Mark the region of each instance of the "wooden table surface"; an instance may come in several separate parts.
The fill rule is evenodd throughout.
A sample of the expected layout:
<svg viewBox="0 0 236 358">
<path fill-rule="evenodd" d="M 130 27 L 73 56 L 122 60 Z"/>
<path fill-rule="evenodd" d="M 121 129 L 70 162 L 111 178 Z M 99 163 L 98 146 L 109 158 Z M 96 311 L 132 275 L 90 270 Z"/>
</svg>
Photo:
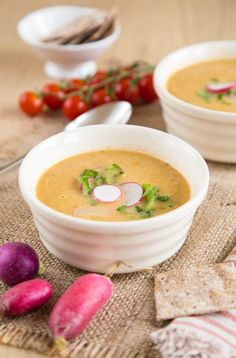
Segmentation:
<svg viewBox="0 0 236 358">
<path fill-rule="evenodd" d="M 149 61 L 155 64 L 167 53 L 177 48 L 196 42 L 224 39 L 236 39 L 236 29 L 235 22 L 236 0 L 114 0 L 112 4 L 116 4 L 119 12 L 122 29 L 122 35 L 115 45 L 99 60 L 98 64 L 102 66 L 121 61 L 127 63 L 140 59 Z M 110 8 L 112 3 L 108 0 L 82 0 L 78 1 L 56 0 L 23 0 L 19 1 L 11 0 L 1 0 L 0 7 L 1 20 L 0 25 L 0 76 L 1 80 L 0 93 L 0 119 L 1 123 L 0 138 L 0 161 L 4 162 L 18 154 L 18 147 L 24 143 L 27 150 L 31 147 L 30 136 L 22 138 L 23 133 L 29 134 L 33 130 L 39 132 L 39 137 L 43 138 L 55 131 L 55 126 L 50 125 L 54 119 L 59 130 L 65 124 L 65 119 L 39 118 L 30 120 L 20 113 L 17 108 L 17 100 L 19 93 L 26 89 L 32 89 L 43 84 L 47 79 L 43 72 L 43 64 L 36 54 L 19 39 L 16 32 L 16 24 L 26 14 L 45 6 L 69 3 L 106 9 Z M 132 123 L 141 123 L 145 117 L 145 125 L 151 125 L 155 120 L 155 111 L 159 104 L 149 106 L 136 110 L 132 119 Z M 0 358 L 34 358 L 42 356 L 31 352 L 0 345 Z"/>
</svg>

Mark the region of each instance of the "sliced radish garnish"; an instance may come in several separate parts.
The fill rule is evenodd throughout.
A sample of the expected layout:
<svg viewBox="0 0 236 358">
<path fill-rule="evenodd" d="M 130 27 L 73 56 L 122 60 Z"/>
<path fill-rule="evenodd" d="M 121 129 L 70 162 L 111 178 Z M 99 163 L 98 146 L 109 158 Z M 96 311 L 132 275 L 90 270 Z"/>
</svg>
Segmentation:
<svg viewBox="0 0 236 358">
<path fill-rule="evenodd" d="M 208 92 L 217 94 L 218 93 L 223 93 L 227 92 L 232 89 L 235 88 L 236 88 L 236 82 L 226 82 L 224 83 L 211 83 L 207 85 L 207 88 Z"/>
<path fill-rule="evenodd" d="M 94 188 L 93 192 L 93 196 L 96 201 L 98 201 L 108 203 L 114 202 L 118 200 L 121 196 L 122 192 L 120 188 L 118 186 L 107 184 L 103 184 L 105 185 L 101 185 Z"/>
<path fill-rule="evenodd" d="M 133 182 L 128 182 L 120 185 L 120 187 L 124 193 L 124 205 L 128 206 L 129 207 L 139 203 L 141 199 L 143 194 L 143 190 L 142 186 L 137 183 Z"/>
</svg>

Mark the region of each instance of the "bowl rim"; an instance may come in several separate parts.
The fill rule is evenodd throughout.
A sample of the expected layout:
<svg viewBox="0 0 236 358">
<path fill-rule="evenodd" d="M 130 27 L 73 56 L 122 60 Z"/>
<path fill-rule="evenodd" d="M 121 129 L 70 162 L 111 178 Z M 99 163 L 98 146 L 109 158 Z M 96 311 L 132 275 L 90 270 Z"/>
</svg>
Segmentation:
<svg viewBox="0 0 236 358">
<path fill-rule="evenodd" d="M 157 92 L 163 102 L 167 101 L 169 105 L 179 109 L 181 111 L 186 113 L 190 115 L 195 115 L 204 120 L 209 121 L 221 123 L 226 123 L 235 124 L 236 114 L 235 112 L 229 112 L 214 110 L 198 106 L 185 101 L 175 96 L 168 91 L 166 87 L 167 78 L 165 84 L 162 84 L 158 74 L 162 72 L 163 67 L 166 67 L 166 62 L 172 60 L 177 56 L 179 56 L 192 49 L 207 47 L 209 48 L 218 45 L 222 47 L 227 46 L 234 46 L 236 51 L 236 40 L 221 40 L 219 41 L 212 41 L 196 43 L 183 47 L 177 49 L 173 51 L 163 58 L 157 65 L 154 71 L 154 84 L 156 87 Z M 178 70 L 174 70 L 171 74 L 168 75 L 168 78 L 176 72 Z M 200 61 L 193 61 L 192 64 L 202 62 Z M 187 67 L 186 65 L 181 68 Z M 208 60 L 207 56 L 205 60 Z"/>
<path fill-rule="evenodd" d="M 81 50 L 80 51 L 93 49 L 101 46 L 107 42 L 112 42 L 116 40 L 119 36 L 121 32 L 121 27 L 119 21 L 116 19 L 114 23 L 113 31 L 109 35 L 102 39 L 95 41 L 87 43 L 81 44 L 75 44 L 61 45 L 45 43 L 39 40 L 30 40 L 25 38 L 22 31 L 22 27 L 25 21 L 29 19 L 32 16 L 49 9 L 64 8 L 82 8 L 90 10 L 94 10 L 100 14 L 104 14 L 107 12 L 98 8 L 84 6 L 74 5 L 51 5 L 53 6 L 44 7 L 34 11 L 27 14 L 22 18 L 20 20 L 17 24 L 17 31 L 22 40 L 27 43 L 33 46 L 41 49 L 50 50 L 55 50 L 63 52 L 69 52 Z"/>
<path fill-rule="evenodd" d="M 142 220 L 120 221 L 102 221 L 85 219 L 62 213 L 49 207 L 40 201 L 32 191 L 28 187 L 24 181 L 27 170 L 27 166 L 29 165 L 32 155 L 47 143 L 58 137 L 63 137 L 69 135 L 72 131 L 61 132 L 50 137 L 42 141 L 31 149 L 24 159 L 20 167 L 18 178 L 19 186 L 23 197 L 31 209 L 40 212 L 42 216 L 58 221 L 59 225 L 66 226 L 70 225 L 70 227 L 77 228 L 79 227 L 88 231 L 88 229 L 108 229 L 108 230 L 120 232 L 120 229 L 129 229 L 133 227 L 137 231 L 140 227 L 144 228 L 149 227 L 150 223 L 160 224 L 164 224 L 183 215 L 193 208 L 197 208 L 204 198 L 207 192 L 209 183 L 209 169 L 204 159 L 198 151 L 186 142 L 168 133 L 152 128 L 142 126 L 132 125 L 124 126 L 126 125 L 106 124 L 86 126 L 95 131 L 97 127 L 106 127 L 108 126 L 115 129 L 119 126 L 126 127 L 132 127 L 136 130 L 151 132 L 155 131 L 159 135 L 171 138 L 179 144 L 185 146 L 186 150 L 190 150 L 198 159 L 200 163 L 204 178 L 204 184 L 200 190 L 190 198 L 187 202 L 175 209 L 164 214 L 163 214 Z M 84 126 L 73 131 L 73 133 L 79 132 Z M 58 159 L 55 163 L 59 163 Z M 42 175 L 44 171 L 40 174 Z"/>
</svg>

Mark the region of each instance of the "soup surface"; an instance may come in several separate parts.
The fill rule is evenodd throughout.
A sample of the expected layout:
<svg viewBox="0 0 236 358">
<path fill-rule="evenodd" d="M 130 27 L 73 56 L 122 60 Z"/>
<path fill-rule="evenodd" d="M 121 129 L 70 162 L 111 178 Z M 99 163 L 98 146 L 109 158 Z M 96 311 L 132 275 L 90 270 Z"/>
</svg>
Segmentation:
<svg viewBox="0 0 236 358">
<path fill-rule="evenodd" d="M 136 152 L 121 150 L 106 150 L 102 151 L 89 152 L 70 157 L 58 163 L 50 168 L 42 175 L 37 184 L 36 192 L 38 199 L 48 206 L 63 213 L 87 219 L 107 221 L 124 221 L 141 219 L 162 214 L 177 208 L 188 200 L 190 196 L 190 189 L 188 184 L 184 177 L 176 170 L 166 163 L 154 157 L 140 152 Z M 107 188 L 115 188 L 124 183 L 133 183 L 130 187 L 134 189 L 132 193 L 121 191 L 121 195 L 117 200 L 108 203 L 97 199 L 94 195 L 95 191 L 94 189 L 102 185 Z M 130 206 L 124 205 L 127 200 L 134 198 L 132 195 L 136 196 L 138 202 Z M 139 199 L 139 189 L 141 185 L 142 193 Z"/>
<path fill-rule="evenodd" d="M 236 112 L 236 59 L 219 59 L 219 60 L 200 62 L 180 70 L 173 74 L 169 79 L 167 86 L 168 91 L 175 96 L 185 101 L 198 106 L 214 110 L 229 112 Z"/>
</svg>

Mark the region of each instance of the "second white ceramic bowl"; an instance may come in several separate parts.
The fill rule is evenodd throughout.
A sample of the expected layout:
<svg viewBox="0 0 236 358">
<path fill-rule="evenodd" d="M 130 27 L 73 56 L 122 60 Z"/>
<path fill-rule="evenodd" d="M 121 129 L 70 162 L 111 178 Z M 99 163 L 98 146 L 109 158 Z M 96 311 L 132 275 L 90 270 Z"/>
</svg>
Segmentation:
<svg viewBox="0 0 236 358">
<path fill-rule="evenodd" d="M 90 271 L 105 273 L 116 262 L 121 260 L 132 266 L 132 269 L 122 265 L 117 272 L 122 273 L 136 271 L 142 267 L 153 266 L 162 262 L 177 252 L 185 240 L 196 210 L 204 198 L 208 188 L 209 175 L 207 165 L 199 153 L 188 144 L 175 137 L 160 131 L 140 126 L 126 125 L 97 125 L 93 126 L 83 127 L 73 131 L 63 132 L 47 139 L 33 148 L 25 158 L 21 166 L 19 174 L 19 183 L 22 195 L 30 208 L 41 239 L 50 252 L 62 260 L 73 266 Z M 170 164 L 182 173 L 187 180 L 191 188 L 191 197 L 189 201 L 180 207 L 168 213 L 147 219 L 122 222 L 101 222 L 77 218 L 55 211 L 38 200 L 36 196 L 36 187 L 39 177 L 52 165 L 70 156 L 80 153 L 105 149 L 125 149 L 144 152 L 157 157 Z"/>
<path fill-rule="evenodd" d="M 157 65 L 154 75 L 154 84 L 161 101 L 162 109 L 168 132 L 179 137 L 193 145 L 207 159 L 223 162 L 236 163 L 236 113 L 224 112 L 212 110 L 196 106 L 179 99 L 167 91 L 167 83 L 170 76 L 180 69 L 202 61 L 226 58 L 236 58 L 236 41 L 214 41 L 203 43 L 195 44 L 175 51 L 166 57 Z"/>
<path fill-rule="evenodd" d="M 49 76 L 58 79 L 62 78 L 85 77 L 89 75 L 93 75 L 96 70 L 96 65 L 94 61 L 107 49 L 116 41 L 120 34 L 120 26 L 117 20 L 115 23 L 114 28 L 111 34 L 103 39 L 89 43 L 76 45 L 58 45 L 42 42 L 42 39 L 51 35 L 56 31 L 61 29 L 83 17 L 93 15 L 104 16 L 105 12 L 98 9 L 86 7 L 66 5 L 60 6 L 52 6 L 40 9 L 27 15 L 18 23 L 17 28 L 20 37 L 42 57 L 46 60 L 45 71 Z"/>
</svg>

